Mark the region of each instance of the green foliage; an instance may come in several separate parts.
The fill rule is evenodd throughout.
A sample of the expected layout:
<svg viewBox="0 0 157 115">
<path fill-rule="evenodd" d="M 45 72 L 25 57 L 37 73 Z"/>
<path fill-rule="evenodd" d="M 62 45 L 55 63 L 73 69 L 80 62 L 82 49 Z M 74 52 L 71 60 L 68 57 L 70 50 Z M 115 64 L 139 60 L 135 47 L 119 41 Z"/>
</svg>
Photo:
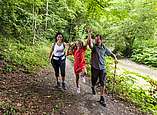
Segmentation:
<svg viewBox="0 0 157 115">
<path fill-rule="evenodd" d="M 90 77 L 91 76 L 91 72 L 88 70 L 92 70 L 89 68 L 91 68 L 90 63 L 91 56 L 91 52 L 89 48 L 87 48 L 86 55 L 85 54 L 86 60 L 86 65 L 87 73 Z"/>
<path fill-rule="evenodd" d="M 134 52 L 131 58 L 133 61 L 144 64 L 149 65 L 156 67 L 157 67 L 157 47 L 156 49 L 157 44 L 156 40 L 147 40 L 143 42 L 142 42 L 142 46 L 141 43 L 141 42 L 140 42 L 135 45 Z"/>
<path fill-rule="evenodd" d="M 16 115 L 17 111 L 14 107 L 9 104 L 2 101 L 0 103 L 0 107 L 1 111 L 3 114 L 4 115 L 11 115 L 9 114 L 13 115 Z"/>
<path fill-rule="evenodd" d="M 123 53 L 125 57 L 130 57 L 133 51 L 133 47 L 135 42 L 138 41 L 135 39 L 142 40 L 150 38 L 148 39 L 153 39 L 155 34 L 156 22 L 157 21 L 156 19 L 157 15 L 155 14 L 156 10 L 154 7 L 156 6 L 155 1 L 145 1 L 141 0 L 143 1 L 119 1 L 114 4 L 111 9 L 112 14 L 110 14 L 114 17 L 110 19 L 109 24 L 111 26 L 107 27 L 108 40 L 112 41 L 111 43 L 113 44 L 114 42 L 115 51 L 119 51 Z"/>
<path fill-rule="evenodd" d="M 132 59 L 137 62 L 157 67 L 157 52 L 156 45 L 157 47 L 157 42 L 152 40 L 156 37 L 157 15 L 156 10 L 157 4 L 156 0 L 87 0 L 34 0 L 36 1 L 28 0 L 0 0 L 0 34 L 4 35 L 0 37 L 0 49 L 1 51 L 0 58 L 7 62 L 2 69 L 2 70 L 6 72 L 10 72 L 16 70 L 17 68 L 21 68 L 28 71 L 33 71 L 39 68 L 44 67 L 48 65 L 47 55 L 50 47 L 49 43 L 45 39 L 45 38 L 53 40 L 54 36 L 57 31 L 61 31 L 65 37 L 65 41 L 72 41 L 76 39 L 84 39 L 87 33 L 85 31 L 87 27 L 91 27 L 95 34 L 99 33 L 107 38 L 107 43 L 111 43 L 111 46 L 115 48 L 115 51 L 120 51 L 126 56 L 131 56 L 132 54 Z M 142 78 L 146 81 L 150 83 L 153 88 L 152 84 L 153 83 L 143 77 L 131 73 L 127 73 L 116 77 L 115 92 L 120 95 L 124 96 L 126 99 L 139 105 L 142 109 L 155 111 L 157 107 L 153 104 L 156 100 L 144 89 L 140 86 L 135 85 L 138 80 Z M 108 87 L 110 91 L 112 87 L 112 81 L 113 77 L 112 72 L 108 70 Z M 87 69 L 90 70 L 90 51 L 87 51 L 86 55 L 87 63 Z M 109 58 L 107 68 L 113 63 Z M 141 43 L 146 42 L 145 39 L 149 43 Z M 48 7 L 46 6 L 48 1 Z M 45 13 L 48 11 L 48 14 Z"/>
<path fill-rule="evenodd" d="M 33 71 L 40 68 L 45 67 L 48 65 L 48 59 L 49 43 L 46 41 L 41 42 L 35 45 L 31 45 L 19 43 L 12 40 L 7 39 L 3 39 L 3 41 L 1 41 L 1 45 L 2 43 L 3 45 L 1 52 L 2 51 L 3 58 L 5 62 L 7 62 L 8 63 L 4 66 L 3 70 L 7 72 L 10 72 L 18 68 L 24 69 L 24 71 Z"/>
<path fill-rule="evenodd" d="M 113 85 L 113 78 L 114 78 L 112 70 L 115 69 L 110 65 L 114 63 L 113 62 L 109 57 L 107 60 L 108 64 L 107 65 L 108 72 L 107 85 L 109 92 L 112 92 L 113 86 L 114 84 L 114 93 L 118 95 L 119 95 L 119 97 L 126 101 L 134 103 L 136 106 L 140 107 L 142 111 L 147 112 L 153 114 L 155 114 L 157 111 L 157 97 L 156 99 L 157 92 L 152 92 L 156 90 L 157 81 L 153 81 L 152 79 L 147 76 L 143 76 L 133 72 L 127 71 L 126 71 L 121 74 L 117 74 L 114 81 L 115 81 Z"/>
</svg>

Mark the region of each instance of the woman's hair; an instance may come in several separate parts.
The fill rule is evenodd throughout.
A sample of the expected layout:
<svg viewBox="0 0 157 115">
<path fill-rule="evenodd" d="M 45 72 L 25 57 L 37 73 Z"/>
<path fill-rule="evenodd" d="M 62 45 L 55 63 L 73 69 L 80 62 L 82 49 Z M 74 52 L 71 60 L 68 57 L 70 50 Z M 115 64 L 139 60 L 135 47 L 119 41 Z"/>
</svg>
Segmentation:
<svg viewBox="0 0 157 115">
<path fill-rule="evenodd" d="M 57 42 L 57 37 L 58 35 L 62 35 L 62 39 L 63 37 L 62 42 L 64 42 L 64 38 L 62 33 L 61 32 L 57 32 L 55 36 L 55 42 Z"/>
</svg>

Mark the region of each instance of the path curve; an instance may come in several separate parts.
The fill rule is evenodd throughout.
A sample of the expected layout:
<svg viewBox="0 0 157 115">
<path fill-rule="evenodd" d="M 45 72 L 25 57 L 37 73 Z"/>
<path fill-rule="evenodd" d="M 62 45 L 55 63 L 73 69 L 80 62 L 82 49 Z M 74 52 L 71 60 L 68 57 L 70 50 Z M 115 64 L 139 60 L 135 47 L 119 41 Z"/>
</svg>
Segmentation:
<svg viewBox="0 0 157 115">
<path fill-rule="evenodd" d="M 122 70 L 127 70 L 138 73 L 139 74 L 143 75 L 148 76 L 153 79 L 156 80 L 157 80 L 157 69 L 156 68 L 147 66 L 142 64 L 138 64 L 128 59 L 122 59 L 117 61 L 120 62 L 118 64 L 118 68 Z"/>
</svg>

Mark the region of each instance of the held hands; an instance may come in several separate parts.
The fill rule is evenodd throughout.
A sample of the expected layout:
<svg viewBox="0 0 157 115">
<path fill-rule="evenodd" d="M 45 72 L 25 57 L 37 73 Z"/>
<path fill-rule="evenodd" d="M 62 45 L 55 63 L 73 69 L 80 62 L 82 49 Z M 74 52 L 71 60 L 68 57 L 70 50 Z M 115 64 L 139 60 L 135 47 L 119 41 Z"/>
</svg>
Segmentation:
<svg viewBox="0 0 157 115">
<path fill-rule="evenodd" d="M 88 34 L 90 34 L 92 33 L 92 30 L 89 28 L 88 30 L 87 28 Z"/>
</svg>

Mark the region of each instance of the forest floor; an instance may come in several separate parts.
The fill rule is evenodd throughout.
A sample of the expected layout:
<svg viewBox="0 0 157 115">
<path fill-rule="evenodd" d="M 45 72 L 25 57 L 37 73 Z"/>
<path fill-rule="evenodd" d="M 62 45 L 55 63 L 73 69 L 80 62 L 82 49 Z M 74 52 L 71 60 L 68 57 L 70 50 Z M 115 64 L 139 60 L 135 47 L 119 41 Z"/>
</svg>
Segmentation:
<svg viewBox="0 0 157 115">
<path fill-rule="evenodd" d="M 0 73 L 1 77 L 0 78 L 0 115 L 4 113 L 9 113 L 9 114 L 13 113 L 25 115 L 29 114 L 34 115 L 41 115 L 45 114 L 52 115 L 136 115 L 145 114 L 141 112 L 135 106 L 130 103 L 124 101 L 113 97 L 109 94 L 106 96 L 107 102 L 107 107 L 104 107 L 100 105 L 97 101 L 99 100 L 99 95 L 92 95 L 91 91 L 90 80 L 89 78 L 86 79 L 86 83 L 83 83 L 80 78 L 81 93 L 79 94 L 76 93 L 75 78 L 73 70 L 73 65 L 67 58 L 66 69 L 66 78 L 67 90 L 64 90 L 56 88 L 56 84 L 55 79 L 54 72 L 52 68 L 49 68 L 41 71 L 36 74 L 28 74 L 21 72 L 17 72 L 4 74 Z"/>
<path fill-rule="evenodd" d="M 81 93 L 79 94 L 76 93 L 75 78 L 73 70 L 73 65 L 67 58 L 66 69 L 66 76 L 67 90 L 64 91 L 64 90 L 56 88 L 56 85 L 54 73 L 52 67 L 49 68 L 41 71 L 36 74 L 27 74 L 23 72 L 5 73 L 7 74 L 0 73 L 0 115 L 7 112 L 11 111 L 12 113 L 16 112 L 16 114 L 33 115 L 44 115 L 42 114 L 51 115 L 136 115 L 145 114 L 141 112 L 137 108 L 130 103 L 122 101 L 122 100 L 114 98 L 109 94 L 106 96 L 107 100 L 107 107 L 104 107 L 100 105 L 97 101 L 99 100 L 99 95 L 92 95 L 90 85 L 90 79 L 88 78 L 86 79 L 86 83 L 83 83 L 80 79 Z"/>
</svg>

